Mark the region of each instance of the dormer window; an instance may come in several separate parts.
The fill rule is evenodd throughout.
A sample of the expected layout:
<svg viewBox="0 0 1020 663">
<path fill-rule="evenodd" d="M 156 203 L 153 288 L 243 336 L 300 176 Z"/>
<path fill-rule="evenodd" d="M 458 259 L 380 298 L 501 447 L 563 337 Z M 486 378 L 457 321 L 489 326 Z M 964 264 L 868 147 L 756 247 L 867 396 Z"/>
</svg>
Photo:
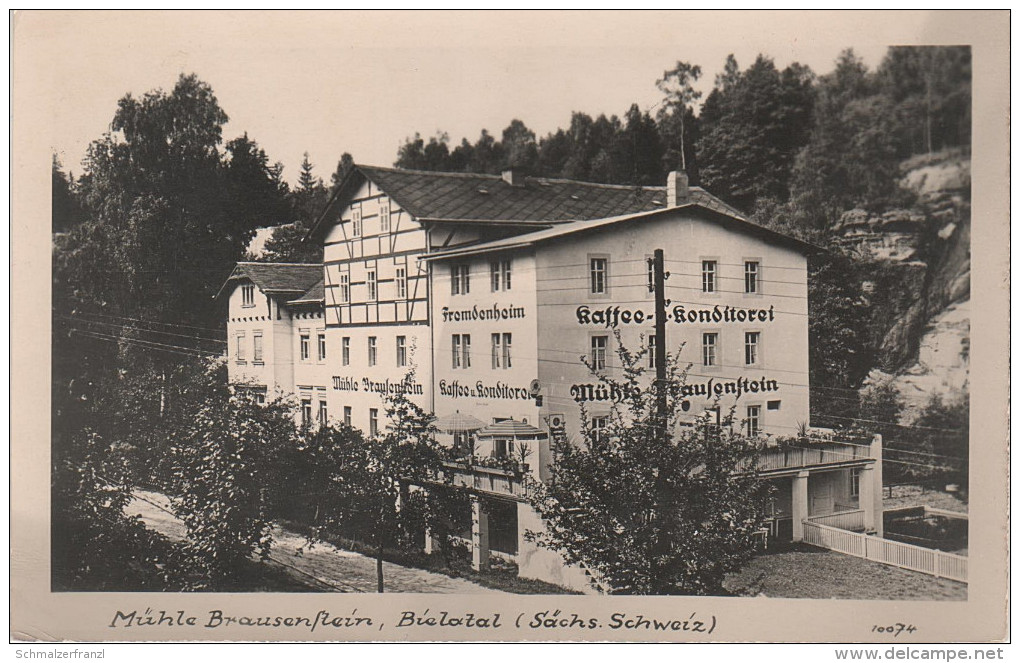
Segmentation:
<svg viewBox="0 0 1020 663">
<path fill-rule="evenodd" d="M 249 283 L 241 286 L 242 302 L 242 307 L 254 307 L 254 297 L 255 285 Z"/>
</svg>

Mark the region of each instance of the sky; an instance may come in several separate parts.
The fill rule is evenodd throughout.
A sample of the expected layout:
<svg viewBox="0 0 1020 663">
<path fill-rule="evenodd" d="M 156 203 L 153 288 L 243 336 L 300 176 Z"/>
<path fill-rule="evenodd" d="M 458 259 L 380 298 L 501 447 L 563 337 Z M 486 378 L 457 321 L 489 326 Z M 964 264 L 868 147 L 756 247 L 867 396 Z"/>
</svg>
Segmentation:
<svg viewBox="0 0 1020 663">
<path fill-rule="evenodd" d="M 878 65 L 889 43 L 924 43 L 952 17 L 921 12 L 575 12 L 184 12 L 27 12 L 15 17 L 14 63 L 16 96 L 19 67 L 51 96 L 45 108 L 50 145 L 66 169 L 78 174 L 89 143 L 107 131 L 119 98 L 160 88 L 169 91 L 181 73 L 193 73 L 210 85 L 230 119 L 224 130 L 224 142 L 245 132 L 285 167 L 284 178 L 295 182 L 304 151 L 309 153 L 317 175 L 327 180 L 342 152 L 350 152 L 358 163 L 391 166 L 401 143 L 417 131 L 426 137 L 445 130 L 455 145 L 465 136 L 473 142 L 484 127 L 498 137 L 512 119 L 519 118 L 540 137 L 568 124 L 571 111 L 622 115 L 632 103 L 652 112 L 662 98 L 654 82 L 679 59 L 700 65 L 704 72 L 698 87 L 707 95 L 729 52 L 744 69 L 761 53 L 773 58 L 779 69 L 797 61 L 825 74 L 843 49 L 851 46 L 870 68 Z"/>
</svg>

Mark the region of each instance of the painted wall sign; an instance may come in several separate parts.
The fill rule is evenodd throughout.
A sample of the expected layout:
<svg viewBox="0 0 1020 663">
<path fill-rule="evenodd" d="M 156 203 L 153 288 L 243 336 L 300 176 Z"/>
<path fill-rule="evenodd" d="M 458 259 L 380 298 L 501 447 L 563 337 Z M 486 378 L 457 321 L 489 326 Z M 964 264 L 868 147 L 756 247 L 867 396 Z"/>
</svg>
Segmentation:
<svg viewBox="0 0 1020 663">
<path fill-rule="evenodd" d="M 677 323 L 697 323 L 710 324 L 756 322 L 771 322 L 775 320 L 774 305 L 767 308 L 742 308 L 728 305 L 688 309 L 681 304 L 673 307 L 668 315 L 670 320 Z M 615 328 L 622 324 L 641 324 L 654 322 L 654 312 L 647 312 L 640 310 L 632 310 L 615 306 L 592 310 L 588 305 L 581 305 L 575 310 L 578 324 L 602 326 L 609 328 Z"/>
<path fill-rule="evenodd" d="M 389 378 L 379 382 L 366 377 L 359 378 L 355 377 L 332 376 L 332 385 L 334 390 L 350 392 L 372 392 L 383 395 L 404 393 L 414 395 L 424 395 L 424 389 L 421 384 L 404 380 L 390 382 Z"/>
<path fill-rule="evenodd" d="M 499 381 L 492 385 L 487 385 L 479 379 L 473 387 L 463 385 L 457 380 L 450 382 L 439 380 L 439 395 L 451 398 L 479 398 L 513 400 L 532 400 L 534 397 L 529 386 L 514 387 Z"/>
<path fill-rule="evenodd" d="M 444 322 L 477 321 L 489 321 L 513 319 L 521 319 L 525 317 L 525 308 L 511 305 L 503 307 L 493 303 L 492 307 L 480 307 L 476 305 L 468 309 L 452 310 L 444 306 L 441 311 Z"/>
<path fill-rule="evenodd" d="M 731 381 L 716 381 L 714 377 L 706 382 L 683 385 L 681 392 L 684 397 L 702 396 L 706 399 L 711 399 L 719 396 L 730 395 L 739 396 L 746 393 L 758 393 L 779 391 L 779 383 L 775 380 L 769 380 L 763 376 L 759 379 L 752 379 L 741 377 Z M 571 397 L 578 403 L 593 401 L 603 401 L 622 402 L 627 395 L 626 390 L 619 385 L 611 384 L 588 384 L 573 384 L 569 390 Z"/>
</svg>

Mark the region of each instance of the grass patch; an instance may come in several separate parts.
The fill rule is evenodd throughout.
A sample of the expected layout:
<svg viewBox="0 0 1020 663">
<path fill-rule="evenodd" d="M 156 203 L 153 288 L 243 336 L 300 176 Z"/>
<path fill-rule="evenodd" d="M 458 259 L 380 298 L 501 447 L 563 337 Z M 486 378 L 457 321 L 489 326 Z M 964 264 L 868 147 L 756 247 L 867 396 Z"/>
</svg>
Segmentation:
<svg viewBox="0 0 1020 663">
<path fill-rule="evenodd" d="M 802 544 L 790 544 L 753 558 L 742 570 L 727 577 L 724 587 L 734 594 L 744 596 L 870 600 L 967 600 L 967 584 L 960 583 Z"/>
</svg>

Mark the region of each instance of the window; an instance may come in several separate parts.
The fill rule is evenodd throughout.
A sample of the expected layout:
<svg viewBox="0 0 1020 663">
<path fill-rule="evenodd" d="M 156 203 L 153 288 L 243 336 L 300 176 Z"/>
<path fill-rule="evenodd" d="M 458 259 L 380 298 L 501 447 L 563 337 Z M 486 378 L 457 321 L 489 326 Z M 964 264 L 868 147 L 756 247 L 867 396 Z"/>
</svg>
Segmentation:
<svg viewBox="0 0 1020 663">
<path fill-rule="evenodd" d="M 511 355 L 512 333 L 493 333 L 491 336 L 491 357 L 493 369 L 509 369 L 511 366 Z"/>
<path fill-rule="evenodd" d="M 465 431 L 455 431 L 453 434 L 453 449 L 456 456 L 461 457 L 467 456 L 473 454 L 473 447 L 471 439 L 471 434 Z"/>
<path fill-rule="evenodd" d="M 469 265 L 465 264 L 453 265 L 451 272 L 452 274 L 452 287 L 451 291 L 453 295 L 464 294 L 468 294 L 470 290 L 470 272 Z"/>
<path fill-rule="evenodd" d="M 399 299 L 405 299 L 407 296 L 407 288 L 406 267 L 397 267 L 396 270 L 395 280 L 396 286 L 396 297 Z"/>
<path fill-rule="evenodd" d="M 344 424 L 348 426 L 352 425 L 352 406 L 344 406 L 343 410 Z"/>
<path fill-rule="evenodd" d="M 361 237 L 363 233 L 363 226 L 362 213 L 361 209 L 354 209 L 352 212 L 352 233 L 354 237 Z"/>
<path fill-rule="evenodd" d="M 608 425 L 608 416 L 593 416 L 591 419 L 591 439 L 597 444 L 601 443 L 605 441 L 606 430 Z"/>
<path fill-rule="evenodd" d="M 245 332 L 237 332 L 236 353 L 236 359 L 238 362 L 242 362 L 246 360 L 245 340 Z"/>
<path fill-rule="evenodd" d="M 652 369 L 656 368 L 657 354 L 657 337 L 654 335 L 650 335 L 648 339 L 648 368 Z"/>
<path fill-rule="evenodd" d="M 493 444 L 493 457 L 500 458 L 506 458 L 512 456 L 514 449 L 514 443 L 512 439 L 506 438 L 495 438 Z"/>
<path fill-rule="evenodd" d="M 498 332 L 491 335 L 491 342 L 492 344 L 491 349 L 492 369 L 498 369 L 502 367 L 502 347 L 501 336 Z"/>
<path fill-rule="evenodd" d="M 755 331 L 753 332 L 745 332 L 745 365 L 756 365 L 759 361 L 759 354 L 760 332 Z"/>
<path fill-rule="evenodd" d="M 368 339 L 368 366 L 375 366 L 377 362 L 377 338 L 374 336 L 370 336 Z"/>
<path fill-rule="evenodd" d="M 649 294 L 655 292 L 655 263 L 653 257 L 647 257 L 647 285 Z"/>
<path fill-rule="evenodd" d="M 317 337 L 318 353 L 318 360 L 323 362 L 326 358 L 326 337 L 325 333 L 318 333 Z"/>
<path fill-rule="evenodd" d="M 318 418 L 318 423 L 321 425 L 326 425 L 328 421 L 328 416 L 327 401 L 319 399 Z"/>
<path fill-rule="evenodd" d="M 349 274 L 345 273 L 340 274 L 340 289 L 341 303 L 350 303 L 350 283 Z"/>
<path fill-rule="evenodd" d="M 607 290 L 607 278 L 608 258 L 600 257 L 590 259 L 590 290 L 591 294 L 606 294 Z"/>
<path fill-rule="evenodd" d="M 403 367 L 407 366 L 406 336 L 396 336 L 396 363 L 398 367 Z"/>
<path fill-rule="evenodd" d="M 718 359 L 717 355 L 718 349 L 718 333 L 713 332 L 711 333 L 703 333 L 703 366 L 714 366 L 718 365 Z"/>
<path fill-rule="evenodd" d="M 755 436 L 759 434 L 761 422 L 761 405 L 748 405 L 746 411 L 746 424 L 747 434 L 750 436 Z"/>
<path fill-rule="evenodd" d="M 382 232 L 390 232 L 390 210 L 388 202 L 380 203 L 379 213 L 380 217 L 380 227 Z"/>
<path fill-rule="evenodd" d="M 303 426 L 310 426 L 312 421 L 312 404 L 310 398 L 303 398 L 301 402 L 301 422 Z"/>
<path fill-rule="evenodd" d="M 378 435 L 378 409 L 372 407 L 369 411 L 369 432 L 370 436 L 374 437 Z"/>
<path fill-rule="evenodd" d="M 310 356 L 310 337 L 308 333 L 301 333 L 300 338 L 300 359 L 303 361 L 307 361 Z"/>
<path fill-rule="evenodd" d="M 464 334 L 454 334 L 452 338 L 452 351 L 453 355 L 452 364 L 453 368 L 470 368 L 470 335 Z"/>
<path fill-rule="evenodd" d="M 254 294 L 255 286 L 252 284 L 245 284 L 241 286 L 242 296 L 242 307 L 254 307 Z"/>
<path fill-rule="evenodd" d="M 500 290 L 511 290 L 511 261 L 507 260 L 497 261 L 490 262 L 490 271 L 491 289 L 494 293 Z"/>
<path fill-rule="evenodd" d="M 373 301 L 377 300 L 378 291 L 377 282 L 377 274 L 375 270 L 368 270 L 367 275 L 368 299 L 369 301 Z"/>
<path fill-rule="evenodd" d="M 263 362 L 263 338 L 262 333 L 259 329 L 253 332 L 253 362 Z"/>
<path fill-rule="evenodd" d="M 850 495 L 853 497 L 859 497 L 860 493 L 860 488 L 861 468 L 855 468 L 851 470 L 850 477 Z"/>
<path fill-rule="evenodd" d="M 346 366 L 350 364 L 350 337 L 342 337 L 342 365 Z"/>
<path fill-rule="evenodd" d="M 760 276 L 759 261 L 745 261 L 744 266 L 745 293 L 754 294 L 760 292 L 759 281 Z"/>
<path fill-rule="evenodd" d="M 781 400 L 771 400 L 767 402 L 767 410 L 774 410 L 778 411 L 781 407 Z"/>
<path fill-rule="evenodd" d="M 591 353 L 590 357 L 591 367 L 595 370 L 602 370 L 606 368 L 607 360 L 608 336 L 602 335 L 591 337 Z"/>
<path fill-rule="evenodd" d="M 717 261 L 713 260 L 702 260 L 702 288 L 703 292 L 708 293 L 716 292 Z"/>
<path fill-rule="evenodd" d="M 512 333 L 503 333 L 503 367 L 507 369 L 511 368 L 511 351 Z"/>
</svg>

